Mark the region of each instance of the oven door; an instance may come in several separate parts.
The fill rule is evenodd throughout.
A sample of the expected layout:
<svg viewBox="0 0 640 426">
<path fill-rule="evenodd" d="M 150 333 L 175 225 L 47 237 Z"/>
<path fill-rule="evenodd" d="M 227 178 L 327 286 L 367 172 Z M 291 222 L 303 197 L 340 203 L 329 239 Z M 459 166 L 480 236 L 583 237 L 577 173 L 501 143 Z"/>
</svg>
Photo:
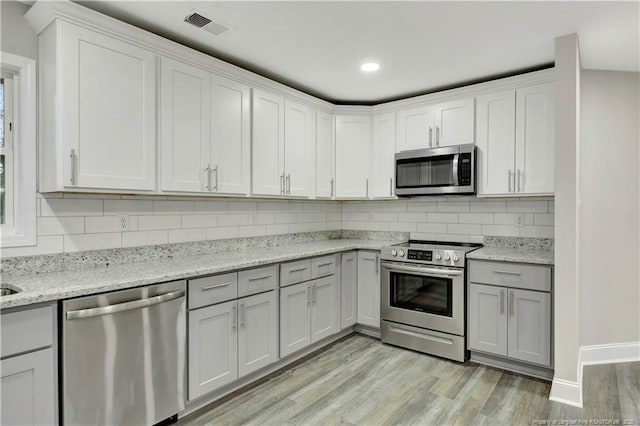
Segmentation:
<svg viewBox="0 0 640 426">
<path fill-rule="evenodd" d="M 391 262 L 382 262 L 381 291 L 381 313 L 382 319 L 437 331 L 464 336 L 464 269 L 416 265 L 412 264 Z"/>
</svg>

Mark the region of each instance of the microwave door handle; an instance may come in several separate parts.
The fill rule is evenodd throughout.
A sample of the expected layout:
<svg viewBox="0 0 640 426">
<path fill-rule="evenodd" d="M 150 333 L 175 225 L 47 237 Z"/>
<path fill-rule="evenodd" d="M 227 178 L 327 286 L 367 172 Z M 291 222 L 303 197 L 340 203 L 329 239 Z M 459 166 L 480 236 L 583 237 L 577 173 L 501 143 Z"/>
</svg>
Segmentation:
<svg viewBox="0 0 640 426">
<path fill-rule="evenodd" d="M 455 154 L 453 160 L 453 181 L 455 186 L 459 186 L 458 173 L 458 169 L 459 155 L 461 154 Z"/>
</svg>

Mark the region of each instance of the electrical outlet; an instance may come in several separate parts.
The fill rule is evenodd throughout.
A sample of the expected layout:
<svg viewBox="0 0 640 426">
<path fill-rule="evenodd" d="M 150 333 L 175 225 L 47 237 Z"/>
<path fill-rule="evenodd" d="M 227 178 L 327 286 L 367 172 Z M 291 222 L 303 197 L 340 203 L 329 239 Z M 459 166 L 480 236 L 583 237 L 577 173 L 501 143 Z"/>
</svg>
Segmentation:
<svg viewBox="0 0 640 426">
<path fill-rule="evenodd" d="M 517 227 L 521 227 L 524 226 L 525 218 L 524 219 L 524 214 L 516 214 L 514 217 L 514 223 Z"/>
<path fill-rule="evenodd" d="M 118 220 L 119 226 L 121 231 L 128 231 L 129 229 L 129 217 L 126 215 L 120 215 L 122 216 L 118 216 Z"/>
</svg>

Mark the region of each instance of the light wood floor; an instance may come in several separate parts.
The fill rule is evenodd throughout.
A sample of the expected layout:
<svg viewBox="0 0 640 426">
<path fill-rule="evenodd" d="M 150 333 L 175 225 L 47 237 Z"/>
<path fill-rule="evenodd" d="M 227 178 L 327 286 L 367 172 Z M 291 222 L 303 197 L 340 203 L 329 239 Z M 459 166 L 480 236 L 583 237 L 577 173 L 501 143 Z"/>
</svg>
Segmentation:
<svg viewBox="0 0 640 426">
<path fill-rule="evenodd" d="M 585 372 L 584 408 L 580 409 L 548 401 L 551 383 L 468 362 L 461 364 L 383 344 L 378 340 L 355 334 L 335 343 L 305 361 L 271 377 L 263 383 L 201 410 L 179 421 L 184 425 L 333 425 L 342 424 L 365 425 L 440 425 L 459 424 L 464 425 L 535 424 L 534 420 L 571 419 L 581 420 L 598 419 L 620 420 L 620 424 L 640 425 L 640 363 L 631 363 L 586 367 Z"/>
</svg>

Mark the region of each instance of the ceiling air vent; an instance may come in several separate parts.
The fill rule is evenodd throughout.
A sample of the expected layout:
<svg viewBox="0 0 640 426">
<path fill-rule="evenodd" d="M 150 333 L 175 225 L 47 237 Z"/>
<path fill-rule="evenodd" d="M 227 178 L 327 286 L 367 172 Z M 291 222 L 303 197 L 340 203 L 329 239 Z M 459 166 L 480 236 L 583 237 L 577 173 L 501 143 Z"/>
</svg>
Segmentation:
<svg viewBox="0 0 640 426">
<path fill-rule="evenodd" d="M 229 28 L 219 23 L 215 22 L 197 12 L 193 12 L 185 18 L 184 21 L 199 28 L 201 28 L 215 35 L 220 35 L 227 31 Z"/>
</svg>

